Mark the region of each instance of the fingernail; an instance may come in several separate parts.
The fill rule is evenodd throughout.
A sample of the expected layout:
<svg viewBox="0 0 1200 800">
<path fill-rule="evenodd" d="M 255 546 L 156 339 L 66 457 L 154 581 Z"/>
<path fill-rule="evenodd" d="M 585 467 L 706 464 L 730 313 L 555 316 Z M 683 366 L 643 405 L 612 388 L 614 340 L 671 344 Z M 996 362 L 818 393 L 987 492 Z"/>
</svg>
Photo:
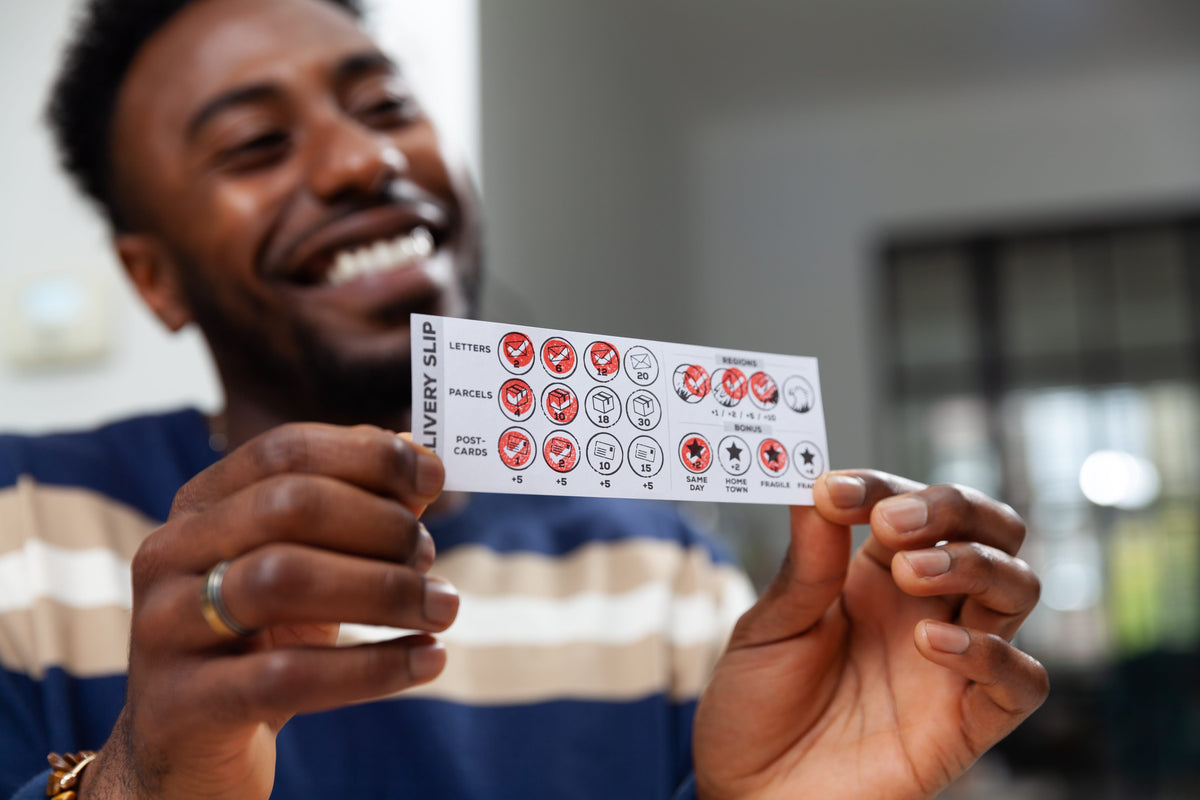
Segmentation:
<svg viewBox="0 0 1200 800">
<path fill-rule="evenodd" d="M 898 532 L 909 532 L 917 530 L 925 526 L 928 521 L 928 507 L 925 502 L 915 497 L 902 497 L 884 501 L 881 505 L 881 513 L 885 520 Z"/>
<path fill-rule="evenodd" d="M 942 623 L 926 622 L 925 629 L 927 640 L 934 649 L 949 654 L 963 654 L 970 645 L 970 636 L 968 632 L 959 627 Z"/>
<path fill-rule="evenodd" d="M 940 549 L 929 549 L 931 550 L 907 551 L 902 553 L 916 574 L 923 577 L 932 577 L 944 574 L 949 571 L 951 564 L 951 557 L 947 551 Z"/>
<path fill-rule="evenodd" d="M 851 509 L 860 507 L 866 500 L 866 484 L 864 480 L 854 476 L 833 474 L 827 477 L 825 484 L 830 497 L 835 506 L 844 509 Z"/>
<path fill-rule="evenodd" d="M 444 666 L 446 658 L 444 644 L 435 641 L 425 644 L 417 645 L 409 650 L 409 666 L 411 677 L 415 680 L 426 680 L 439 674 Z"/>
<path fill-rule="evenodd" d="M 415 487 L 418 493 L 424 496 L 433 496 L 440 492 L 444 478 L 444 469 L 440 460 L 435 455 L 425 452 L 418 452 L 416 466 Z"/>
<path fill-rule="evenodd" d="M 459 596 L 455 588 L 445 580 L 434 577 L 426 577 L 424 583 L 423 613 L 426 619 L 433 624 L 441 626 L 448 625 L 455 619 L 459 606 Z"/>
</svg>

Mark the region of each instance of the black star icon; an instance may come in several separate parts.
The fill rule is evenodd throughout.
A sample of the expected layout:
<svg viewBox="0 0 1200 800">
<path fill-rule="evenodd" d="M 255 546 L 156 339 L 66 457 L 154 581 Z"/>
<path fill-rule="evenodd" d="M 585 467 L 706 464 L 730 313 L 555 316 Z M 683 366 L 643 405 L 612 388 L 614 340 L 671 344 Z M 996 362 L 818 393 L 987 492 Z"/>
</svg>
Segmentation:
<svg viewBox="0 0 1200 800">
<path fill-rule="evenodd" d="M 740 460 L 742 450 L 736 446 L 736 443 L 731 443 L 727 448 L 728 456 L 730 460 Z"/>
<path fill-rule="evenodd" d="M 810 466 L 814 464 L 815 454 L 812 453 L 810 449 L 806 448 L 801 455 L 805 465 Z"/>
<path fill-rule="evenodd" d="M 768 460 L 772 464 L 778 464 L 780 456 L 782 455 L 781 451 L 777 449 L 774 445 L 771 445 L 765 453 Z"/>
<path fill-rule="evenodd" d="M 694 461 L 700 461 L 706 449 L 705 444 L 698 439 L 694 438 L 686 445 L 690 458 Z"/>
</svg>

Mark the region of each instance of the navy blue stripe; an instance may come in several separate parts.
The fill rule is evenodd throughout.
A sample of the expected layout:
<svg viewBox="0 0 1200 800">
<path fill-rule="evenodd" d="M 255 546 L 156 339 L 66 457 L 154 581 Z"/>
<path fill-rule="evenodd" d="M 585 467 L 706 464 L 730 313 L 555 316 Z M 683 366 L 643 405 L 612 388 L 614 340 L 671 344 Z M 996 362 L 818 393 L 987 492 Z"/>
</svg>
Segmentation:
<svg viewBox="0 0 1200 800">
<path fill-rule="evenodd" d="M 140 417 L 114 423 L 92 431 L 34 436 L 0 435 L 0 488 L 14 485 L 20 475 L 29 475 L 40 483 L 91 489 L 138 510 L 157 521 L 165 520 L 176 491 L 192 477 L 215 462 L 217 455 L 208 445 L 208 434 L 204 417 L 193 408 L 160 415 Z"/>
<path fill-rule="evenodd" d="M 690 735 L 695 703 L 674 704 L 659 695 L 630 703 L 561 701 L 518 706 L 472 707 L 434 700 L 402 699 L 293 719 L 279 735 L 275 798 L 369 797 L 482 799 L 571 798 L 575 800 L 667 800 L 690 773 Z"/>
<path fill-rule="evenodd" d="M 34 775 L 47 769 L 46 756 L 49 752 L 73 752 L 83 749 L 96 749 L 105 742 L 124 702 L 126 680 L 125 675 L 84 679 L 71 676 L 59 668 L 51 668 L 39 682 L 21 674 L 0 670 L 0 798 L 8 797 Z"/>
<path fill-rule="evenodd" d="M 403 698 L 294 718 L 279 735 L 275 798 L 390 797 L 487 798 L 491 800 L 570 797 L 576 800 L 661 800 L 669 798 L 690 772 L 690 738 L 695 702 L 674 703 L 659 694 L 629 703 L 569 700 L 514 706 L 474 707 L 445 701 Z M 7 797 L 45 768 L 45 753 L 97 748 L 104 743 L 124 701 L 125 676 L 79 679 L 52 668 L 41 683 L 10 672 L 0 672 L 0 797 Z"/>
<path fill-rule="evenodd" d="M 475 494 L 461 512 L 449 518 L 430 517 L 425 521 L 441 553 L 463 544 L 483 544 L 499 552 L 531 552 L 560 557 L 587 543 L 623 541 L 636 538 L 674 542 L 684 547 L 703 547 L 715 563 L 734 563 L 729 553 L 683 519 L 673 504 L 660 501 L 641 501 L 549 496 Z M 487 531 L 487 540 L 480 542 L 480 531 Z"/>
</svg>

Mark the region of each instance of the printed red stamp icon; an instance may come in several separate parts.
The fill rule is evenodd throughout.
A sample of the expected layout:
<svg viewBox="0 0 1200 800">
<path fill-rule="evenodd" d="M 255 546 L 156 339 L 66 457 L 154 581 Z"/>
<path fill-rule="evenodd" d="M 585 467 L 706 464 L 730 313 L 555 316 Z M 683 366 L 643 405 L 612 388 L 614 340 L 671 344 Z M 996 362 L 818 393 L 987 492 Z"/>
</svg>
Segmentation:
<svg viewBox="0 0 1200 800">
<path fill-rule="evenodd" d="M 779 388 L 774 379 L 767 372 L 759 371 L 752 374 L 749 380 L 751 401 L 759 408 L 763 410 L 771 410 L 777 405 L 779 398 Z"/>
<path fill-rule="evenodd" d="M 568 424 L 574 420 L 579 410 L 579 400 L 575 391 L 565 384 L 558 383 L 549 385 L 543 392 L 542 399 L 542 410 L 552 422 L 563 425 Z"/>
<path fill-rule="evenodd" d="M 523 379 L 514 378 L 506 381 L 501 387 L 499 394 L 500 407 L 505 416 L 515 421 L 522 421 L 527 419 L 532 415 L 534 408 L 534 400 L 533 393 L 530 387 Z"/>
<path fill-rule="evenodd" d="M 529 337 L 519 332 L 509 332 L 502 337 L 498 349 L 498 356 L 508 371 L 518 374 L 523 374 L 531 368 L 535 357 L 535 348 Z"/>
<path fill-rule="evenodd" d="M 692 433 L 685 436 L 680 442 L 679 455 L 682 464 L 689 471 L 696 474 L 705 472 L 711 464 L 713 456 L 713 450 L 708 440 L 700 434 Z"/>
<path fill-rule="evenodd" d="M 572 345 L 564 339 L 555 337 L 546 340 L 541 349 L 541 356 L 543 365 L 547 372 L 554 376 L 567 377 L 573 373 L 576 367 L 577 361 L 576 353 Z"/>
<path fill-rule="evenodd" d="M 604 382 L 610 381 L 618 374 L 621 361 L 620 355 L 616 347 L 607 341 L 595 341 L 588 346 L 585 366 L 589 374 L 597 380 Z"/>
<path fill-rule="evenodd" d="M 550 434 L 543 443 L 543 456 L 547 464 L 554 470 L 561 473 L 569 472 L 575 468 L 579 458 L 579 450 L 578 443 L 572 435 L 563 431 Z"/>
<path fill-rule="evenodd" d="M 768 475 L 777 476 L 783 474 L 788 464 L 788 455 L 787 450 L 777 439 L 769 438 L 761 442 L 758 449 L 759 464 Z"/>
<path fill-rule="evenodd" d="M 712 393 L 716 401 L 723 406 L 730 407 L 736 406 L 746 395 L 748 391 L 748 380 L 743 372 L 736 368 L 721 368 L 714 372 L 712 378 Z"/>
<path fill-rule="evenodd" d="M 534 445 L 533 440 L 529 432 L 519 427 L 510 427 L 500 435 L 498 443 L 498 451 L 501 459 L 505 465 L 514 470 L 523 470 L 531 463 L 534 452 Z"/>
<path fill-rule="evenodd" d="M 702 366 L 694 365 L 681 365 L 677 367 L 673 375 L 673 387 L 678 396 L 686 402 L 691 403 L 698 403 L 710 393 L 710 381 L 708 373 Z"/>
</svg>

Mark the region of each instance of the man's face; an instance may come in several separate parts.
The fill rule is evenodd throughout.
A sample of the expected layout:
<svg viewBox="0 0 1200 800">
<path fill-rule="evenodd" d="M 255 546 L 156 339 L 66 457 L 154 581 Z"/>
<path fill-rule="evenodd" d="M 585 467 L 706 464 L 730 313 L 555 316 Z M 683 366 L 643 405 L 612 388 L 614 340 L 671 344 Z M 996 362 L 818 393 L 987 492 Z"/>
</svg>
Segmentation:
<svg viewBox="0 0 1200 800">
<path fill-rule="evenodd" d="M 462 285 L 477 275 L 478 242 L 473 198 L 460 174 L 447 169 L 435 131 L 397 71 L 345 11 L 320 0 L 207 0 L 185 7 L 143 46 L 122 85 L 114 120 L 113 158 L 116 195 L 137 236 L 148 232 L 171 256 L 189 313 L 206 334 L 227 384 L 236 380 L 241 391 L 284 400 L 321 407 L 333 418 L 356 413 L 351 397 L 344 414 L 327 407 L 348 395 L 382 391 L 389 374 L 408 387 L 409 313 L 464 314 L 469 304 Z"/>
</svg>

